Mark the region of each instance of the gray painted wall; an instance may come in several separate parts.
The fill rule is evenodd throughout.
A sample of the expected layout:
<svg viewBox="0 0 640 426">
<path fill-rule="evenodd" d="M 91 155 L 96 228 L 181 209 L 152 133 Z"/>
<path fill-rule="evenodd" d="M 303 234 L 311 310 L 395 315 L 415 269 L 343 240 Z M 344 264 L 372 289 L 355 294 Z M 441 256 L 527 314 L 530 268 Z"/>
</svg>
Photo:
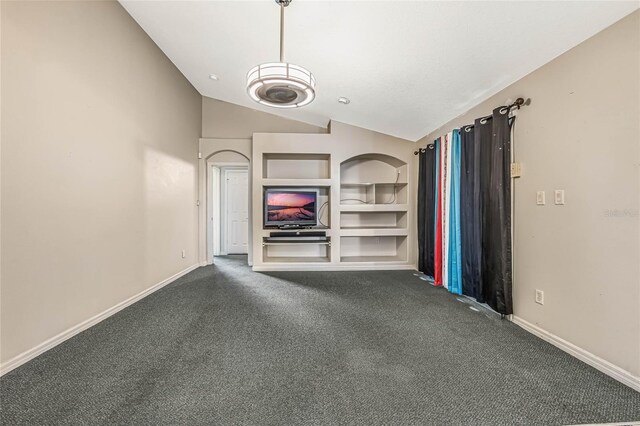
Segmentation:
<svg viewBox="0 0 640 426">
<path fill-rule="evenodd" d="M 179 272 L 197 263 L 197 152 L 201 126 L 201 96 L 117 2 L 2 2 L 1 7 L 2 65 L 2 166 L 1 363 L 33 348 Z"/>
<path fill-rule="evenodd" d="M 207 97 L 202 97 L 202 138 L 241 139 L 250 139 L 254 133 L 327 133 L 328 129 L 285 118 Z"/>
</svg>

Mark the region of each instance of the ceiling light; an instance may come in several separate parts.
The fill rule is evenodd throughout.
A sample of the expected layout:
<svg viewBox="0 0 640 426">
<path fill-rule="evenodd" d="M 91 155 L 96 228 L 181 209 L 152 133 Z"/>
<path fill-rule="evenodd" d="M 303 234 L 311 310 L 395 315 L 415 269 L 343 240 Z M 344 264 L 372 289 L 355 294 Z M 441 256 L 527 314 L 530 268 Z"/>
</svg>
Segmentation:
<svg viewBox="0 0 640 426">
<path fill-rule="evenodd" d="M 345 97 L 339 97 L 338 100 L 338 102 L 345 105 L 350 103 L 350 99 L 349 99 Z"/>
<path fill-rule="evenodd" d="M 274 0 L 280 7 L 280 61 L 276 63 L 265 63 L 252 68 L 247 75 L 247 92 L 253 100 L 267 106 L 279 108 L 292 108 L 301 107 L 312 102 L 315 97 L 315 79 L 312 73 L 303 67 L 284 62 L 284 8 L 290 4 L 291 0 Z"/>
<path fill-rule="evenodd" d="M 210 74 L 209 77 L 211 80 L 218 81 L 219 79 L 219 77 L 215 74 Z"/>
</svg>

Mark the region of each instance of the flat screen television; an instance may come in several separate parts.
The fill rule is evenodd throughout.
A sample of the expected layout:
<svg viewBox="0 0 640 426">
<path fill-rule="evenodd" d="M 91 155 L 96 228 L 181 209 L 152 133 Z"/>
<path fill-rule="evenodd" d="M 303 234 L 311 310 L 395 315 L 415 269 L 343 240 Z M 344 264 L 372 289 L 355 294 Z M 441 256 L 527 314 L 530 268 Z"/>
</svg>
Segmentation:
<svg viewBox="0 0 640 426">
<path fill-rule="evenodd" d="M 267 188 L 264 192 L 264 227 L 313 226 L 317 226 L 317 213 L 318 189 L 297 189 Z"/>
</svg>

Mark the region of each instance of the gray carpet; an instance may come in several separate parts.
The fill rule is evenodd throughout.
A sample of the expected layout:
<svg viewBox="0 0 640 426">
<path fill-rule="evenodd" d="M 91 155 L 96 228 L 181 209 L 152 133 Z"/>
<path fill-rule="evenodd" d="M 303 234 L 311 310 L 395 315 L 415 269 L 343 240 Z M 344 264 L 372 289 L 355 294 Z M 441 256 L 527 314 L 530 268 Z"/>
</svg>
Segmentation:
<svg viewBox="0 0 640 426">
<path fill-rule="evenodd" d="M 512 324 L 484 311 L 476 312 L 444 290 L 433 288 L 408 271 L 382 272 L 287 272 L 268 274 L 252 273 L 241 257 L 220 258 L 217 265 L 199 269 L 1 378 L 0 422 L 7 425 L 91 424 L 348 425 L 519 425 L 552 425 L 639 420 L 640 416 L 640 395 Z"/>
</svg>

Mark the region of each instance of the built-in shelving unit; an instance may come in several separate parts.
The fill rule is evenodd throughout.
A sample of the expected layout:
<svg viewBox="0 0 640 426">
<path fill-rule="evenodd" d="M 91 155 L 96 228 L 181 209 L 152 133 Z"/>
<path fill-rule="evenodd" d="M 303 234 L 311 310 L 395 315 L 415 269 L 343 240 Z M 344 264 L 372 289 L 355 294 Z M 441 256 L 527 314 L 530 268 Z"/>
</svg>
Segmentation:
<svg viewBox="0 0 640 426">
<path fill-rule="evenodd" d="M 410 269 L 414 267 L 411 254 L 412 228 L 412 185 L 409 179 L 413 147 L 408 144 L 404 147 L 399 141 L 380 143 L 363 141 L 351 144 L 351 140 L 330 135 L 256 134 L 253 141 L 253 183 L 254 269 L 259 271 L 282 270 L 328 270 Z M 323 207 L 319 227 L 327 232 L 327 240 L 306 243 L 275 241 L 268 238 L 271 230 L 264 229 L 262 215 L 262 196 L 264 189 L 270 187 L 319 189 L 318 208 Z M 378 153 L 357 153 L 356 146 L 364 146 L 381 152 Z M 290 152 L 292 145 L 299 152 Z"/>
<path fill-rule="evenodd" d="M 326 208 L 330 201 L 332 183 L 330 162 L 331 158 L 330 154 L 306 153 L 263 153 L 262 158 L 262 170 L 260 182 L 260 191 L 271 187 L 288 188 L 308 188 L 318 190 L 318 207 L 325 205 L 320 216 L 319 229 L 331 229 L 330 210 Z M 271 267 L 285 267 L 291 264 L 301 265 L 308 264 L 331 263 L 331 241 L 330 237 L 325 241 L 269 241 L 268 237 L 271 230 L 264 230 L 258 234 L 262 236 L 262 250 L 260 254 L 260 262 Z"/>
<path fill-rule="evenodd" d="M 409 233 L 407 221 L 408 199 L 407 164 L 401 160 L 384 154 L 365 154 L 348 159 L 340 164 L 340 229 L 341 244 L 340 259 L 341 263 L 375 263 L 379 264 L 408 262 L 406 239 Z"/>
</svg>

